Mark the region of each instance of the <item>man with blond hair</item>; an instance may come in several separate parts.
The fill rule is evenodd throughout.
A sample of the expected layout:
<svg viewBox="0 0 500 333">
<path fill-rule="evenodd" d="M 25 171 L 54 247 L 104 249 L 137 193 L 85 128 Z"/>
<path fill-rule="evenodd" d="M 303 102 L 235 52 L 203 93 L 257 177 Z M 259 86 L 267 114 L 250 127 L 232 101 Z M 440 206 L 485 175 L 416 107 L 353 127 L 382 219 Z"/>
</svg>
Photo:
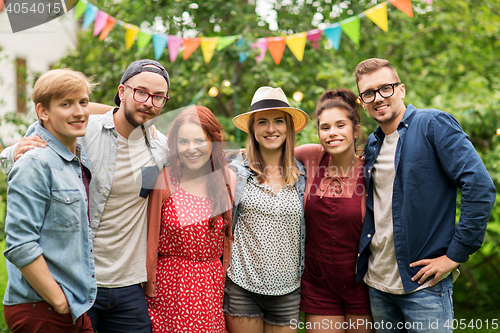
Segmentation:
<svg viewBox="0 0 500 333">
<path fill-rule="evenodd" d="M 395 69 L 387 60 L 374 58 L 360 62 L 354 72 L 359 93 L 360 103 L 370 116 L 379 123 L 379 127 L 368 138 L 365 148 L 365 173 L 367 184 L 367 210 L 360 240 L 357 279 L 363 278 L 369 288 L 371 308 L 377 332 L 451 332 L 453 325 L 452 282 L 458 275 L 457 267 L 482 246 L 487 224 L 496 196 L 495 186 L 475 149 L 455 118 L 448 113 L 432 109 L 418 109 L 411 105 L 405 106 L 403 100 L 406 90 Z M 462 190 L 460 219 L 455 226 L 457 188 Z"/>
<path fill-rule="evenodd" d="M 77 141 L 77 137 L 85 136 L 89 113 L 88 106 L 91 86 L 87 78 L 81 73 L 66 69 L 48 71 L 36 81 L 33 92 L 33 100 L 39 121 L 34 127 L 34 133 L 44 140 L 49 147 L 45 149 L 38 148 L 25 153 L 14 166 L 9 175 L 9 184 L 7 194 L 7 212 L 5 221 L 7 270 L 9 276 L 4 298 L 4 313 L 7 325 L 12 332 L 48 332 L 63 333 L 92 332 L 91 322 L 85 312 L 91 307 L 96 297 L 97 288 L 95 274 L 92 240 L 87 211 L 90 173 L 85 151 Z"/>
</svg>

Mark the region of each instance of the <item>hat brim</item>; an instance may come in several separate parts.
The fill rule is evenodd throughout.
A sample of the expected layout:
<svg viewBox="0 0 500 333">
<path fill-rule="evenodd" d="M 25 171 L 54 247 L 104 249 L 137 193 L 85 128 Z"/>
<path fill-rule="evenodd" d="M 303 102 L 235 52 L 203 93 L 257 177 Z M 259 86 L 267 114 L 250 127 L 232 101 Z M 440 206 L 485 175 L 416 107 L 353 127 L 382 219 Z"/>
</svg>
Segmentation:
<svg viewBox="0 0 500 333">
<path fill-rule="evenodd" d="M 305 128 L 309 121 L 309 117 L 306 112 L 297 108 L 287 107 L 275 107 L 271 108 L 266 108 L 255 110 L 241 114 L 233 118 L 233 124 L 239 129 L 249 134 L 248 126 L 248 122 L 251 115 L 258 112 L 264 111 L 277 110 L 285 112 L 291 115 L 294 125 L 295 133 L 299 132 Z"/>
<path fill-rule="evenodd" d="M 120 97 L 119 96 L 119 92 L 117 91 L 114 98 L 115 105 L 117 105 L 119 107 L 121 103 Z"/>
</svg>

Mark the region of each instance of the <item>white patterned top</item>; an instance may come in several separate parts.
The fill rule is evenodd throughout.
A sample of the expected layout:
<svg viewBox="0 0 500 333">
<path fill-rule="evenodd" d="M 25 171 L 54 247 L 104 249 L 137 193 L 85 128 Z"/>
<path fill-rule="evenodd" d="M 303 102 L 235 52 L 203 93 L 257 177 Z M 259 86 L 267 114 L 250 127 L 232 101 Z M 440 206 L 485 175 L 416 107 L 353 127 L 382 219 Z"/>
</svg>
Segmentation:
<svg viewBox="0 0 500 333">
<path fill-rule="evenodd" d="M 287 294 L 300 287 L 300 235 L 302 216 L 302 204 L 296 187 L 289 184 L 285 185 L 277 194 L 267 185 L 261 185 L 254 176 L 250 176 L 242 192 L 241 197 L 238 220 L 235 227 L 230 264 L 227 275 L 236 284 L 245 289 L 258 294 L 278 296 Z"/>
</svg>

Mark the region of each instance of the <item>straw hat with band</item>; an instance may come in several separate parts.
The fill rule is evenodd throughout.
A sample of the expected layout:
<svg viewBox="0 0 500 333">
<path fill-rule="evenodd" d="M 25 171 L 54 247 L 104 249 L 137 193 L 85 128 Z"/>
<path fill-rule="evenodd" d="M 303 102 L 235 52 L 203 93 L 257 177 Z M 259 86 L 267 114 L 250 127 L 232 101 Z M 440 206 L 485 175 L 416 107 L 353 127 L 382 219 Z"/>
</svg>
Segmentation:
<svg viewBox="0 0 500 333">
<path fill-rule="evenodd" d="M 281 88 L 264 87 L 260 87 L 254 94 L 251 104 L 251 111 L 239 115 L 233 118 L 233 122 L 236 127 L 245 132 L 248 133 L 248 122 L 251 115 L 256 112 L 270 110 L 279 110 L 287 113 L 291 115 L 294 124 L 295 134 L 305 128 L 309 121 L 308 114 L 299 109 L 291 107 L 290 106 L 286 97 Z"/>
</svg>

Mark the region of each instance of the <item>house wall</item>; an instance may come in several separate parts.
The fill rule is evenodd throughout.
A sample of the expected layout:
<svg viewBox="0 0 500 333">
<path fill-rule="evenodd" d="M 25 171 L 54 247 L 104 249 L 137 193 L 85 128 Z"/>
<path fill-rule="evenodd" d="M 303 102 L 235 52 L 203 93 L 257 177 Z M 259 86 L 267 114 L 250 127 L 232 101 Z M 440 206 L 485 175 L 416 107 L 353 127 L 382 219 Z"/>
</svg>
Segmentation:
<svg viewBox="0 0 500 333">
<path fill-rule="evenodd" d="M 26 115 L 27 121 L 34 121 L 36 117 L 31 99 L 31 94 L 34 81 L 40 74 L 45 72 L 61 58 L 65 56 L 70 50 L 76 47 L 79 25 L 72 12 L 39 26 L 20 32 L 12 33 L 8 16 L 4 8 L 0 15 L 0 120 L 4 117 L 6 113 L 17 111 L 16 64 L 16 57 L 26 60 L 27 85 L 26 100 L 27 111 Z M 20 140 L 21 136 L 16 128 L 10 124 L 3 122 L 0 125 L 0 144 L 10 145 Z"/>
</svg>

